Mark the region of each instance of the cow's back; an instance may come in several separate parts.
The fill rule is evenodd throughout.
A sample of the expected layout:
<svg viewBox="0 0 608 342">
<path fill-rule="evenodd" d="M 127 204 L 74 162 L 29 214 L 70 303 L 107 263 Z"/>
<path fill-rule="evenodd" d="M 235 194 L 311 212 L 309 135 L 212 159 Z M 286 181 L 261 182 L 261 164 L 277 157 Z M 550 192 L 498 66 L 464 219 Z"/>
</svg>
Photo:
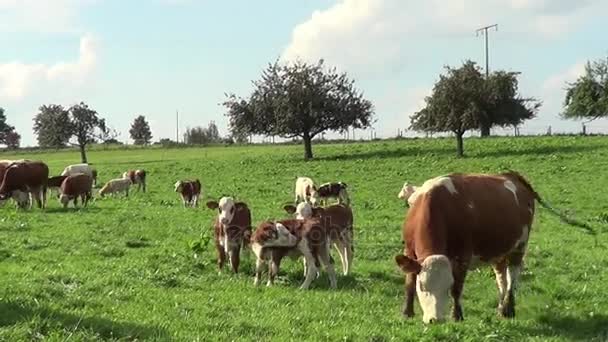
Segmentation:
<svg viewBox="0 0 608 342">
<path fill-rule="evenodd" d="M 89 175 L 83 174 L 76 174 L 67 177 L 61 185 L 61 193 L 67 195 L 74 196 L 82 194 L 91 192 L 92 184 L 92 179 Z"/>
</svg>

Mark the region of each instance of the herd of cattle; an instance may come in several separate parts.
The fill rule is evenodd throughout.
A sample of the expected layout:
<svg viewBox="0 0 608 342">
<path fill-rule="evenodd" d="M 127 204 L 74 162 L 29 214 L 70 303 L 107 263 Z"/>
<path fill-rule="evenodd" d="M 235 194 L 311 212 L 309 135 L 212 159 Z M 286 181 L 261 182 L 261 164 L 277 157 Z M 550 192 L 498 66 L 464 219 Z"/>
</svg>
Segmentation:
<svg viewBox="0 0 608 342">
<path fill-rule="evenodd" d="M 418 187 L 405 182 L 398 195 L 408 206 L 402 232 L 404 251 L 395 257 L 395 261 L 405 274 L 405 296 L 404 315 L 412 318 L 414 314 L 414 299 L 417 295 L 425 323 L 439 322 L 445 320 L 451 295 L 453 302 L 452 317 L 456 320 L 463 320 L 463 313 L 460 300 L 467 271 L 481 262 L 491 265 L 495 273 L 498 292 L 498 312 L 504 317 L 515 317 L 515 290 L 521 270 L 535 211 L 535 202 L 556 212 L 544 202 L 524 177 L 515 172 L 497 174 L 452 174 L 431 178 Z M 207 208 L 218 211 L 214 221 L 214 239 L 219 270 L 229 261 L 233 273 L 239 271 L 241 248 L 250 248 L 256 256 L 254 284 L 259 284 L 264 265 L 268 264 L 268 286 L 272 285 L 284 257 L 303 258 L 304 280 L 300 288 L 307 289 L 319 273 L 321 266 L 326 270 L 332 289 L 338 285 L 330 251 L 332 246 L 338 251 L 344 276 L 351 272 L 354 254 L 353 214 L 346 183 L 338 182 L 326 183 L 317 187 L 309 177 L 298 177 L 295 184 L 295 203 L 283 207 L 293 218 L 263 221 L 252 230 L 251 212 L 247 204 L 228 197 L 206 203 Z M 92 186 L 97 182 L 97 172 L 87 163 L 67 166 L 60 176 L 50 177 L 48 166 L 40 161 L 20 160 L 16 161 L 0 161 L 0 200 L 14 199 L 19 207 L 31 206 L 34 199 L 40 208 L 44 208 L 47 189 L 57 188 L 59 200 L 64 206 L 80 197 L 85 206 L 92 195 Z M 146 192 L 146 173 L 142 170 L 126 171 L 120 178 L 108 181 L 99 192 L 100 196 L 120 192 L 128 196 L 129 187 L 135 183 Z M 196 207 L 202 191 L 199 179 L 178 181 L 174 186 L 174 191 L 180 194 L 185 207 Z M 328 205 L 328 199 L 336 199 L 337 203 Z"/>
</svg>

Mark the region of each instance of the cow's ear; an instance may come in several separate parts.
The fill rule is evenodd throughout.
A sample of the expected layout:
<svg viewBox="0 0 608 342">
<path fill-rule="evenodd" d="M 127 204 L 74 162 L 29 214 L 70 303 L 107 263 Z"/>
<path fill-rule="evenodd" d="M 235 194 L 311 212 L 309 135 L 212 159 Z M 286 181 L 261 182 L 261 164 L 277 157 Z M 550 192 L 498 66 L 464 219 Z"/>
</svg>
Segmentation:
<svg viewBox="0 0 608 342">
<path fill-rule="evenodd" d="M 403 272 L 408 273 L 412 273 L 417 274 L 419 273 L 421 269 L 421 265 L 415 260 L 403 255 L 396 255 L 395 260 L 398 265 L 402 270 Z"/>
<path fill-rule="evenodd" d="M 283 208 L 286 212 L 290 214 L 294 214 L 296 211 L 296 207 L 294 205 L 288 204 L 290 205 L 285 205 Z"/>
<path fill-rule="evenodd" d="M 208 201 L 206 204 L 206 206 L 210 209 L 214 210 L 218 208 L 219 206 L 218 202 L 214 201 Z"/>
</svg>

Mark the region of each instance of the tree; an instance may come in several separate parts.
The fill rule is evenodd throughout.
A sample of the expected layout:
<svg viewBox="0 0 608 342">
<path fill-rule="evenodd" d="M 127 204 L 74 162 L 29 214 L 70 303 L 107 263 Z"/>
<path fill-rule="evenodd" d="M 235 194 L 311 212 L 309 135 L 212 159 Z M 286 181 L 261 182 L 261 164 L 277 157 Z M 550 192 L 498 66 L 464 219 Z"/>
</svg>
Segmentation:
<svg viewBox="0 0 608 342">
<path fill-rule="evenodd" d="M 281 65 L 277 62 L 271 64 L 263 71 L 260 79 L 253 82 L 254 90 L 246 100 L 230 93 L 223 104 L 227 109 L 232 135 L 237 136 L 253 134 L 291 138 L 297 137 L 303 139 L 305 150 L 304 159 L 313 159 L 312 139 L 319 134 L 329 130 L 342 132 L 350 127 L 359 128 L 366 128 L 371 125 L 374 111 L 373 106 L 354 85 L 354 81 L 350 80 L 345 73 L 338 73 L 335 68 L 325 68 L 322 60 L 315 64 L 308 64 L 300 61 Z"/>
<path fill-rule="evenodd" d="M 417 131 L 432 132 L 450 132 L 455 134 L 457 142 L 457 156 L 464 156 L 463 137 L 465 132 L 474 129 L 480 129 L 483 123 L 492 122 L 492 124 L 504 127 L 510 125 L 518 125 L 534 116 L 541 104 L 533 98 L 521 98 L 518 94 L 518 88 L 517 73 L 513 73 L 501 71 L 495 72 L 485 79 L 474 62 L 467 61 L 458 69 L 446 67 L 446 75 L 440 75 L 439 81 L 435 84 L 432 94 L 425 99 L 426 105 L 422 110 L 414 114 L 411 120 L 411 128 Z"/>
<path fill-rule="evenodd" d="M 6 134 L 4 138 L 4 142 L 9 149 L 16 149 L 20 147 L 21 137 L 20 133 L 19 135 L 14 129 Z"/>
<path fill-rule="evenodd" d="M 200 126 L 192 128 L 187 128 L 184 134 L 184 143 L 191 145 L 204 145 L 212 143 L 217 143 L 221 142 L 221 138 L 216 124 L 212 120 L 206 128 Z"/>
<path fill-rule="evenodd" d="M 4 109 L 0 107 L 0 144 L 8 144 L 6 143 L 7 135 L 13 131 L 14 131 L 14 127 L 7 124 L 7 120 Z"/>
<path fill-rule="evenodd" d="M 81 159 L 82 163 L 87 163 L 86 151 L 85 149 L 88 144 L 96 142 L 98 140 L 104 140 L 109 131 L 106 126 L 104 119 L 100 118 L 98 113 L 94 110 L 90 109 L 83 101 L 78 104 L 74 105 L 69 109 L 71 122 L 72 134 L 76 140 L 76 145 L 80 148 Z"/>
<path fill-rule="evenodd" d="M 140 115 L 140 116 L 136 117 L 133 123 L 132 122 L 131 128 L 129 132 L 131 137 L 134 141 L 134 145 L 146 145 L 150 143 L 152 139 L 152 134 L 149 125 L 144 116 Z"/>
<path fill-rule="evenodd" d="M 608 60 L 600 60 L 592 63 L 588 62 L 586 66 L 584 75 L 580 76 L 575 82 L 568 84 L 567 90 L 564 102 L 564 110 L 560 115 L 566 119 L 587 119 L 591 121 L 599 118 L 608 117 Z"/>
<path fill-rule="evenodd" d="M 40 147 L 61 148 L 66 146 L 72 134 L 71 121 L 69 115 L 69 111 L 60 105 L 52 105 L 39 106 L 39 113 L 33 118 L 34 124 L 33 129 L 35 134 L 37 135 L 38 144 Z"/>
</svg>

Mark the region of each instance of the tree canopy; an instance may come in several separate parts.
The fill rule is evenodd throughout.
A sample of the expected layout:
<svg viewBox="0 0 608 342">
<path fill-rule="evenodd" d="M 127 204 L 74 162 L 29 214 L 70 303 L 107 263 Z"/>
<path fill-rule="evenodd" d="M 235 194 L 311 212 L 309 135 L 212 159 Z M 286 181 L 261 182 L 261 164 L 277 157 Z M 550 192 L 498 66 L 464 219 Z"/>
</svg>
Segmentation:
<svg viewBox="0 0 608 342">
<path fill-rule="evenodd" d="M 131 137 L 134 141 L 135 145 L 149 145 L 152 139 L 152 134 L 149 125 L 144 116 L 140 115 L 140 116 L 136 117 L 131 126 L 129 132 Z"/>
<path fill-rule="evenodd" d="M 608 60 L 599 60 L 601 61 L 588 62 L 585 69 L 585 73 L 572 83 L 568 84 L 567 90 L 564 102 L 564 110 L 561 114 L 562 117 L 568 119 L 584 119 L 593 120 L 599 118 L 608 117 Z"/>
<path fill-rule="evenodd" d="M 209 123 L 208 128 L 200 127 L 187 128 L 184 134 L 184 142 L 191 145 L 194 144 L 198 144 L 202 145 L 214 143 L 220 143 L 221 139 L 217 125 L 213 121 Z"/>
<path fill-rule="evenodd" d="M 426 106 L 411 117 L 411 128 L 417 131 L 432 132 L 450 132 L 456 135 L 458 156 L 464 156 L 463 140 L 464 133 L 469 130 L 479 129 L 485 124 L 490 123 L 494 126 L 501 126 L 518 125 L 534 116 L 541 104 L 533 98 L 521 98 L 518 93 L 518 86 L 517 73 L 501 71 L 494 72 L 486 80 L 475 63 L 471 61 L 467 61 L 459 68 L 446 67 L 446 74 L 442 74 L 434 87 L 431 95 L 425 99 Z"/>
<path fill-rule="evenodd" d="M 7 123 L 7 118 L 4 109 L 0 106 L 0 144 L 4 144 L 10 148 L 19 148 L 21 136 L 16 132 L 15 128 Z"/>
<path fill-rule="evenodd" d="M 299 61 L 285 64 L 273 63 L 263 70 L 260 80 L 253 81 L 254 89 L 249 98 L 241 98 L 233 94 L 227 95 L 227 99 L 223 104 L 227 109 L 232 135 L 239 136 L 250 134 L 275 135 L 286 138 L 302 138 L 305 146 L 305 159 L 313 158 L 312 139 L 319 134 L 329 130 L 342 132 L 349 128 L 366 128 L 371 125 L 374 112 L 373 104 L 363 97 L 363 93 L 355 88 L 354 81 L 349 79 L 346 73 L 340 73 L 334 68 L 325 68 L 323 59 L 314 65 Z"/>
<path fill-rule="evenodd" d="M 51 148 L 62 148 L 67 145 L 72 134 L 71 119 L 70 121 L 69 111 L 62 106 L 52 104 L 39 107 L 39 111 L 33 119 L 34 123 L 33 129 L 35 134 L 37 135 L 38 144 L 40 147 Z"/>
</svg>

